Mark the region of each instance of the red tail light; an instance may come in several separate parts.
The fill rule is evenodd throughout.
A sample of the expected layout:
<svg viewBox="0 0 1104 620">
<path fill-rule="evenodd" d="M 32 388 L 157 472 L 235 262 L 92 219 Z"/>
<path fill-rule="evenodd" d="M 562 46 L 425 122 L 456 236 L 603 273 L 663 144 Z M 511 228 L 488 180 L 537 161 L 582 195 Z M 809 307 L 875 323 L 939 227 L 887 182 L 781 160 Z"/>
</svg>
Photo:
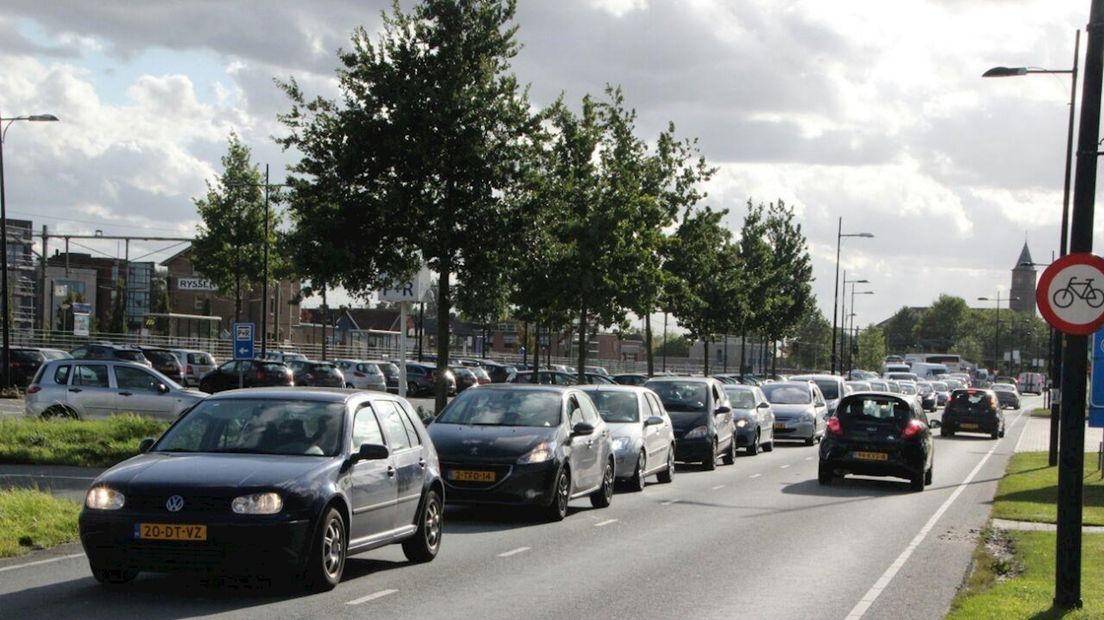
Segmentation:
<svg viewBox="0 0 1104 620">
<path fill-rule="evenodd" d="M 26 390 L 26 394 L 30 395 L 31 394 L 35 394 L 41 391 L 41 387 L 37 385 L 30 385 Z"/>
<path fill-rule="evenodd" d="M 913 420 L 904 428 L 901 434 L 901 439 L 909 439 L 917 436 L 925 429 L 924 424 L 917 420 Z"/>
<path fill-rule="evenodd" d="M 828 433 L 834 436 L 842 436 L 843 434 L 842 427 L 840 421 L 837 417 L 833 416 L 828 419 L 827 424 L 827 429 Z"/>
</svg>

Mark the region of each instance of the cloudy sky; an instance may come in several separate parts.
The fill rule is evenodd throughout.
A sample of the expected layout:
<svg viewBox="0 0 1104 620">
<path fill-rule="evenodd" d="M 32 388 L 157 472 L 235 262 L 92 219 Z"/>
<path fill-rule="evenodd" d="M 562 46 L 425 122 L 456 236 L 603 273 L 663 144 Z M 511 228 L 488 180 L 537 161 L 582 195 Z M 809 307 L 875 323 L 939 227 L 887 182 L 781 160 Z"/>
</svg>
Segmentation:
<svg viewBox="0 0 1104 620">
<path fill-rule="evenodd" d="M 513 66 L 537 105 L 546 105 L 562 92 L 570 102 L 618 83 L 638 112 L 641 135 L 651 139 L 671 120 L 682 137 L 696 137 L 706 158 L 721 169 L 709 187 L 709 205 L 731 209 L 730 223 L 737 229 L 746 202 L 784 201 L 796 207 L 811 247 L 820 306 L 831 317 L 837 221 L 842 216 L 844 233 L 871 232 L 874 239 L 844 239 L 841 266 L 876 292 L 857 305 L 859 323 L 883 320 L 902 305 L 928 305 L 941 291 L 972 299 L 1006 290 L 1025 235 L 1037 262 L 1057 251 L 1070 78 L 1038 74 L 1012 79 L 980 79 L 981 72 L 995 65 L 1070 68 L 1075 32 L 1087 22 L 1089 0 L 687 0 L 519 0 L 519 39 L 524 46 Z M 5 116 L 49 112 L 61 117 L 61 123 L 19 123 L 8 132 L 4 150 L 9 218 L 26 218 L 57 232 L 190 237 L 198 220 L 192 200 L 204 192 L 204 181 L 217 175 L 228 132 L 236 131 L 278 183 L 290 158 L 270 138 L 283 132 L 275 117 L 289 106 L 272 79 L 295 77 L 309 94 L 336 95 L 335 54 L 358 24 L 375 31 L 389 0 L 264 1 L 178 0 L 7 0 L 0 21 L 0 111 Z M 170 243 L 135 243 L 130 254 L 162 258 Z M 118 256 L 115 242 L 81 242 L 95 251 Z"/>
</svg>

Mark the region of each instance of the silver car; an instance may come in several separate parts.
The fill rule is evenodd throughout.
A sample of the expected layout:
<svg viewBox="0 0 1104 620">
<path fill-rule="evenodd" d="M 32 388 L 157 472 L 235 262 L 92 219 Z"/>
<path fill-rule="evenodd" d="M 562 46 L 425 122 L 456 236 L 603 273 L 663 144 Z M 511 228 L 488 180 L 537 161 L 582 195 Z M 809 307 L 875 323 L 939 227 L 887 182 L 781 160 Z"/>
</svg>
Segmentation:
<svg viewBox="0 0 1104 620">
<path fill-rule="evenodd" d="M 654 391 L 640 387 L 610 384 L 595 384 L 580 387 L 592 400 L 611 432 L 615 462 L 615 477 L 634 491 L 643 490 L 647 476 L 656 474 L 660 483 L 668 483 L 672 481 L 675 468 L 675 441 L 672 423 L 668 414 Z"/>
<path fill-rule="evenodd" d="M 748 455 L 753 456 L 758 455 L 760 451 L 771 452 L 774 446 L 774 411 L 759 386 L 735 385 L 725 384 L 724 389 L 730 400 L 734 421 L 737 446 L 743 447 Z"/>
<path fill-rule="evenodd" d="M 43 364 L 26 391 L 25 411 L 28 416 L 83 418 L 104 418 L 121 413 L 132 413 L 168 421 L 176 419 L 181 412 L 206 397 L 204 393 L 184 388 L 164 375 L 142 364 L 121 361 L 64 359 L 49 361 Z"/>
<path fill-rule="evenodd" d="M 203 376 L 217 367 L 217 360 L 206 351 L 182 349 L 171 349 L 172 354 L 176 357 L 182 368 L 184 386 L 198 386 Z"/>
<path fill-rule="evenodd" d="M 349 359 L 340 359 L 335 361 L 336 365 L 343 373 L 347 387 L 356 389 L 386 392 L 387 388 L 386 378 L 382 370 L 377 364 L 361 360 Z"/>
<path fill-rule="evenodd" d="M 811 381 L 781 382 L 766 384 L 761 387 L 775 415 L 774 432 L 774 439 L 802 439 L 807 446 L 812 446 L 825 435 L 828 413 L 827 404 L 817 384 Z"/>
</svg>

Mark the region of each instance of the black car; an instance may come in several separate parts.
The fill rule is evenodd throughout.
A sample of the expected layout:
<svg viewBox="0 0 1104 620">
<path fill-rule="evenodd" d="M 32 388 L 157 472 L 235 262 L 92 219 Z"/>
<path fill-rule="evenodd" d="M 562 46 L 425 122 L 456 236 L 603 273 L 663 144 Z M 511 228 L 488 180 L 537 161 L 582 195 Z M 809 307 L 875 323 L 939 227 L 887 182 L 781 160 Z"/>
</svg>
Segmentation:
<svg viewBox="0 0 1104 620">
<path fill-rule="evenodd" d="M 996 393 L 990 390 L 970 388 L 954 390 L 951 394 L 942 417 L 941 435 L 950 437 L 959 432 L 982 433 L 989 434 L 993 440 L 1003 437 L 1005 432 L 1005 420 Z"/>
<path fill-rule="evenodd" d="M 437 455 L 423 425 L 405 400 L 381 393 L 310 390 L 250 390 L 218 395 L 204 400 L 183 415 L 157 440 L 144 440 L 140 454 L 100 474 L 89 488 L 79 519 L 80 538 L 94 577 L 103 584 L 118 584 L 133 580 L 139 571 L 216 573 L 279 576 L 292 575 L 315 590 L 330 590 L 341 580 L 346 556 L 399 542 L 408 560 L 423 562 L 435 558 L 441 543 L 444 488 L 440 479 Z"/>
<path fill-rule="evenodd" d="M 184 384 L 184 370 L 176 356 L 168 349 L 149 347 L 140 347 L 141 352 L 149 361 L 154 369 L 172 379 L 177 383 Z"/>
<path fill-rule="evenodd" d="M 537 383 L 545 385 L 557 385 L 568 386 L 578 384 L 577 376 L 568 373 L 552 370 L 540 370 L 536 371 Z M 519 371 L 514 373 L 507 379 L 507 383 L 533 384 L 534 371 Z"/>
<path fill-rule="evenodd" d="M 406 363 L 407 394 L 411 396 L 418 395 L 432 395 L 436 393 L 436 383 L 439 372 L 435 365 L 427 363 L 413 362 Z M 445 379 L 448 383 L 447 394 L 451 396 L 456 394 L 457 390 L 456 379 L 451 371 L 445 370 Z"/>
<path fill-rule="evenodd" d="M 490 377 L 492 383 L 505 383 L 510 374 L 518 370 L 513 366 L 499 363 L 488 360 L 481 360 L 480 364 Z"/>
<path fill-rule="evenodd" d="M 922 409 L 925 411 L 930 411 L 934 412 L 938 404 L 938 395 L 932 384 L 928 382 L 921 382 L 917 384 L 917 392 L 921 402 Z"/>
<path fill-rule="evenodd" d="M 10 379 L 13 386 L 25 388 L 29 385 L 41 366 L 46 360 L 42 352 L 33 348 L 24 348 L 10 347 L 10 354 L 11 363 L 10 370 Z M 4 361 L 0 358 L 0 370 Z"/>
<path fill-rule="evenodd" d="M 394 394 L 398 394 L 400 381 L 400 370 L 398 366 L 391 362 L 380 360 L 370 360 L 366 363 L 376 364 L 383 373 L 386 381 L 387 391 Z"/>
<path fill-rule="evenodd" d="M 823 485 L 830 485 L 835 477 L 850 474 L 868 476 L 888 476 L 908 479 L 912 490 L 921 491 L 932 482 L 934 455 L 934 444 L 929 427 L 938 426 L 938 422 L 930 422 L 914 398 L 884 393 L 861 392 L 844 396 L 835 413 L 828 421 L 828 429 L 820 446 L 818 473 L 818 482 Z"/>
<path fill-rule="evenodd" d="M 344 374 L 334 363 L 324 361 L 302 360 L 289 361 L 287 365 L 292 372 L 294 385 L 299 386 L 326 387 L 345 387 L 346 384 Z"/>
<path fill-rule="evenodd" d="M 76 348 L 69 352 L 74 359 L 117 360 L 135 362 L 151 367 L 152 365 L 139 348 L 110 344 L 88 344 Z"/>
<path fill-rule="evenodd" d="M 557 521 L 566 517 L 568 503 L 572 498 L 589 497 L 593 507 L 606 507 L 611 503 L 614 486 L 615 468 L 611 434 L 590 398 L 578 389 L 536 385 L 500 386 L 492 384 L 463 392 L 445 408 L 429 427 L 429 433 L 440 455 L 442 473 L 447 489 L 447 502 L 459 504 L 492 504 L 539 507 L 548 520 Z"/>
<path fill-rule="evenodd" d="M 703 377 L 658 377 L 649 380 L 644 386 L 656 392 L 672 420 L 676 441 L 676 459 L 683 462 L 700 462 L 706 470 L 715 469 L 717 456 L 721 456 L 726 465 L 734 464 L 736 454 L 735 427 L 730 403 L 721 383 L 715 379 Z"/>
<path fill-rule="evenodd" d="M 461 392 L 468 388 L 479 385 L 479 380 L 475 373 L 470 369 L 462 365 L 449 366 L 452 373 L 456 380 L 457 391 Z"/>
<path fill-rule="evenodd" d="M 248 388 L 253 387 L 291 386 L 295 384 L 291 370 L 284 363 L 260 359 L 252 360 L 235 360 L 229 361 L 219 366 L 202 377 L 199 383 L 199 389 L 204 392 L 213 393 L 244 387 Z"/>
</svg>

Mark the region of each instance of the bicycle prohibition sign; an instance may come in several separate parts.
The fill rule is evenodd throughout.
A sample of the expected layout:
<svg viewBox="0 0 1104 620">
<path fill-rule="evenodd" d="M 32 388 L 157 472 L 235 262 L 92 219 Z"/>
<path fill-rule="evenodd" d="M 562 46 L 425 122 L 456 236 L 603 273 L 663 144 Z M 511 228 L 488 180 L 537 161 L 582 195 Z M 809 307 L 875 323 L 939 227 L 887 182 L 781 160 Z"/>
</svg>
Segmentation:
<svg viewBox="0 0 1104 620">
<path fill-rule="evenodd" d="M 1104 290 L 1092 286 L 1094 278 L 1088 278 L 1079 282 L 1076 277 L 1070 277 L 1065 287 L 1057 290 L 1051 297 L 1055 307 L 1064 309 L 1070 307 L 1076 299 L 1081 299 L 1087 302 L 1091 308 L 1100 308 L 1104 303 Z"/>
<path fill-rule="evenodd" d="M 1065 256 L 1052 263 L 1041 275 L 1036 291 L 1036 302 L 1040 312 L 1050 325 L 1062 332 L 1075 335 L 1085 335 L 1095 332 L 1104 322 L 1104 291 L 1096 282 L 1104 283 L 1104 259 L 1089 253 L 1078 253 Z"/>
</svg>

